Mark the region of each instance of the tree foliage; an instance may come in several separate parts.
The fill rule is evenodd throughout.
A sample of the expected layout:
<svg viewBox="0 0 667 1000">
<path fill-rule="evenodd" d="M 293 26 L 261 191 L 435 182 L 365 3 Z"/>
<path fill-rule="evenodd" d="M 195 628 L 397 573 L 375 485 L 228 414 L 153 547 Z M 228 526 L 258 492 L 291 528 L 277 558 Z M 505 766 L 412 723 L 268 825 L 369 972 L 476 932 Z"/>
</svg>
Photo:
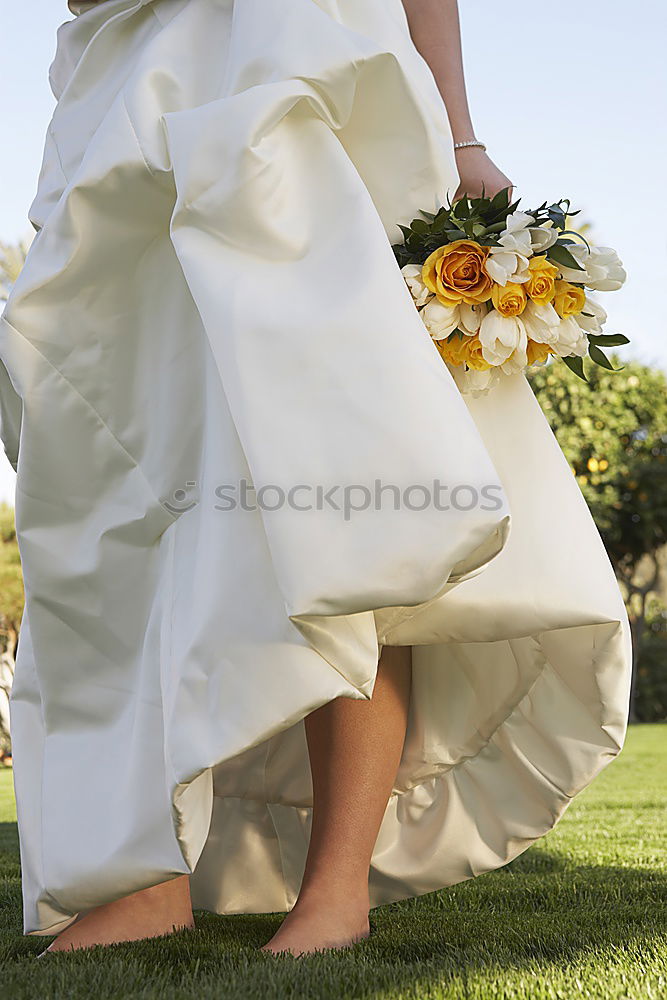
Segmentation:
<svg viewBox="0 0 667 1000">
<path fill-rule="evenodd" d="M 15 652 L 19 628 L 24 606 L 24 592 L 19 551 L 16 536 L 13 507 L 6 503 L 0 503 L 0 646 L 13 656 Z"/>
<path fill-rule="evenodd" d="M 11 244 L 0 241 L 0 301 L 6 300 L 13 284 L 22 268 L 30 246 L 35 234 L 31 235 L 20 240 L 16 243 Z"/>
<path fill-rule="evenodd" d="M 13 509 L 8 503 L 0 503 L 0 755 L 4 757 L 10 746 L 9 721 L 9 696 L 11 689 L 20 624 L 24 606 L 24 592 L 20 557 L 16 535 Z"/>
<path fill-rule="evenodd" d="M 633 633 L 635 664 L 639 661 L 647 631 L 647 601 L 661 586 L 660 553 L 667 540 L 667 376 L 663 371 L 628 361 L 620 372 L 611 372 L 592 365 L 587 384 L 563 366 L 548 365 L 533 372 L 530 383 L 575 475 L 599 529 L 607 551 L 625 591 Z M 613 356 L 614 366 L 620 366 L 620 359 Z"/>
</svg>

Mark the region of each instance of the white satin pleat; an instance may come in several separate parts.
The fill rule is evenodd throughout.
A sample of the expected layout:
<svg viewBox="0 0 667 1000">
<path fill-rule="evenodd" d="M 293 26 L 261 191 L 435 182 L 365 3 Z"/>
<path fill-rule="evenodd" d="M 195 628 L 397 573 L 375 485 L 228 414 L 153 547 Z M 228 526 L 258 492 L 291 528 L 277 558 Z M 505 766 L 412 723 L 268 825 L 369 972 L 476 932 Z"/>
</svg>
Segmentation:
<svg viewBox="0 0 667 1000">
<path fill-rule="evenodd" d="M 17 471 L 16 522 L 27 594 L 11 708 L 26 934 L 56 934 L 84 910 L 189 871 L 194 905 L 223 913 L 285 910 L 296 899 L 307 848 L 313 794 L 302 718 L 334 697 L 370 698 L 382 644 L 415 645 L 410 720 L 401 764 L 373 856 L 372 905 L 423 893 L 503 865 L 552 827 L 574 796 L 619 752 L 625 733 L 630 665 L 628 620 L 609 560 L 577 484 L 523 375 L 507 378 L 485 398 L 462 397 L 415 310 L 390 246 L 421 207 L 434 210 L 458 184 L 446 112 L 429 68 L 412 44 L 401 0 L 111 0 L 95 5 L 69 2 L 75 17 L 61 25 L 49 80 L 57 99 L 30 219 L 38 232 L 0 321 L 0 414 L 5 451 Z M 244 480 L 286 491 L 295 486 L 461 484 L 478 494 L 492 486 L 497 503 L 447 509 L 385 505 L 344 515 L 331 507 L 225 510 L 224 488 Z"/>
</svg>

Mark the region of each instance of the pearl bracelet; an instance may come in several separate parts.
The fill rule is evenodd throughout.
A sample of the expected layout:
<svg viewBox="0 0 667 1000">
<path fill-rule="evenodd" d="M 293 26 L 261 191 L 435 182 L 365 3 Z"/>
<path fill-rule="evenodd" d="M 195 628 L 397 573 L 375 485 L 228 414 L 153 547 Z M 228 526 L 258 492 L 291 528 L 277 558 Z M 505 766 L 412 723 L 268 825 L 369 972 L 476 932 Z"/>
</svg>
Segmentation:
<svg viewBox="0 0 667 1000">
<path fill-rule="evenodd" d="M 469 147 L 481 147 L 485 152 L 487 147 L 484 143 L 476 139 L 472 139 L 474 140 L 470 140 L 459 142 L 454 143 L 454 149 L 457 149 Z"/>
</svg>

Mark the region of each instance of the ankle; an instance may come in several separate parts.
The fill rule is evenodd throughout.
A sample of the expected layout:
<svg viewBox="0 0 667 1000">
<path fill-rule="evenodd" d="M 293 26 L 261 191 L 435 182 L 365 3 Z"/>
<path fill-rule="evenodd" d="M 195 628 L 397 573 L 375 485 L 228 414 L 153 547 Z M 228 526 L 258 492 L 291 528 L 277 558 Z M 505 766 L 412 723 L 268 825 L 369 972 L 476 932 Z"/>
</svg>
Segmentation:
<svg viewBox="0 0 667 1000">
<path fill-rule="evenodd" d="M 142 889 L 113 901 L 94 908 L 83 918 L 89 924 L 101 925 L 110 922 L 114 924 L 146 926 L 148 928 L 168 928 L 182 926 L 193 926 L 194 921 L 189 893 L 189 883 L 185 883 L 178 879 Z"/>
<path fill-rule="evenodd" d="M 309 883 L 301 888 L 295 906 L 299 906 L 300 911 L 320 908 L 324 905 L 328 910 L 352 911 L 369 913 L 370 907 L 369 892 L 367 883 L 358 885 L 334 883 L 321 881 Z"/>
</svg>

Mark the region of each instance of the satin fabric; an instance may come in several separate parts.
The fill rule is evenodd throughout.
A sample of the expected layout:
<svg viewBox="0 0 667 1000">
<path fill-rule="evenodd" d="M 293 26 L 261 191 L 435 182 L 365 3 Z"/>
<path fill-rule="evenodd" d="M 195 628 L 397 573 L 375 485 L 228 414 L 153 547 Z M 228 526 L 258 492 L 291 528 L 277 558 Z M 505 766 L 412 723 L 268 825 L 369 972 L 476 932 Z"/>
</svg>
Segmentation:
<svg viewBox="0 0 667 1000">
<path fill-rule="evenodd" d="M 401 763 L 372 858 L 371 905 L 425 893 L 503 865 L 554 826 L 574 796 L 620 751 L 625 733 L 630 670 L 630 628 L 614 574 L 583 497 L 524 376 L 509 376 L 485 398 L 462 397 L 415 310 L 390 246 L 420 208 L 435 210 L 458 183 L 446 113 L 430 69 L 412 44 L 401 0 L 107 0 L 99 5 L 69 3 L 76 16 L 60 26 L 50 81 L 58 105 L 49 124 L 38 188 L 29 215 L 37 234 L 0 320 L 0 411 L 5 451 L 17 471 L 16 524 L 27 592 L 11 706 L 26 934 L 55 934 L 91 907 L 189 872 L 194 906 L 224 913 L 288 910 L 298 893 L 308 842 L 313 796 L 302 718 L 334 697 L 370 698 L 382 644 L 414 645 L 410 718 Z M 228 510 L 225 489 L 245 479 L 259 488 L 370 486 L 377 480 L 409 492 L 438 480 L 478 496 L 491 487 L 495 504 L 383 504 L 351 512 L 275 504 Z"/>
</svg>

